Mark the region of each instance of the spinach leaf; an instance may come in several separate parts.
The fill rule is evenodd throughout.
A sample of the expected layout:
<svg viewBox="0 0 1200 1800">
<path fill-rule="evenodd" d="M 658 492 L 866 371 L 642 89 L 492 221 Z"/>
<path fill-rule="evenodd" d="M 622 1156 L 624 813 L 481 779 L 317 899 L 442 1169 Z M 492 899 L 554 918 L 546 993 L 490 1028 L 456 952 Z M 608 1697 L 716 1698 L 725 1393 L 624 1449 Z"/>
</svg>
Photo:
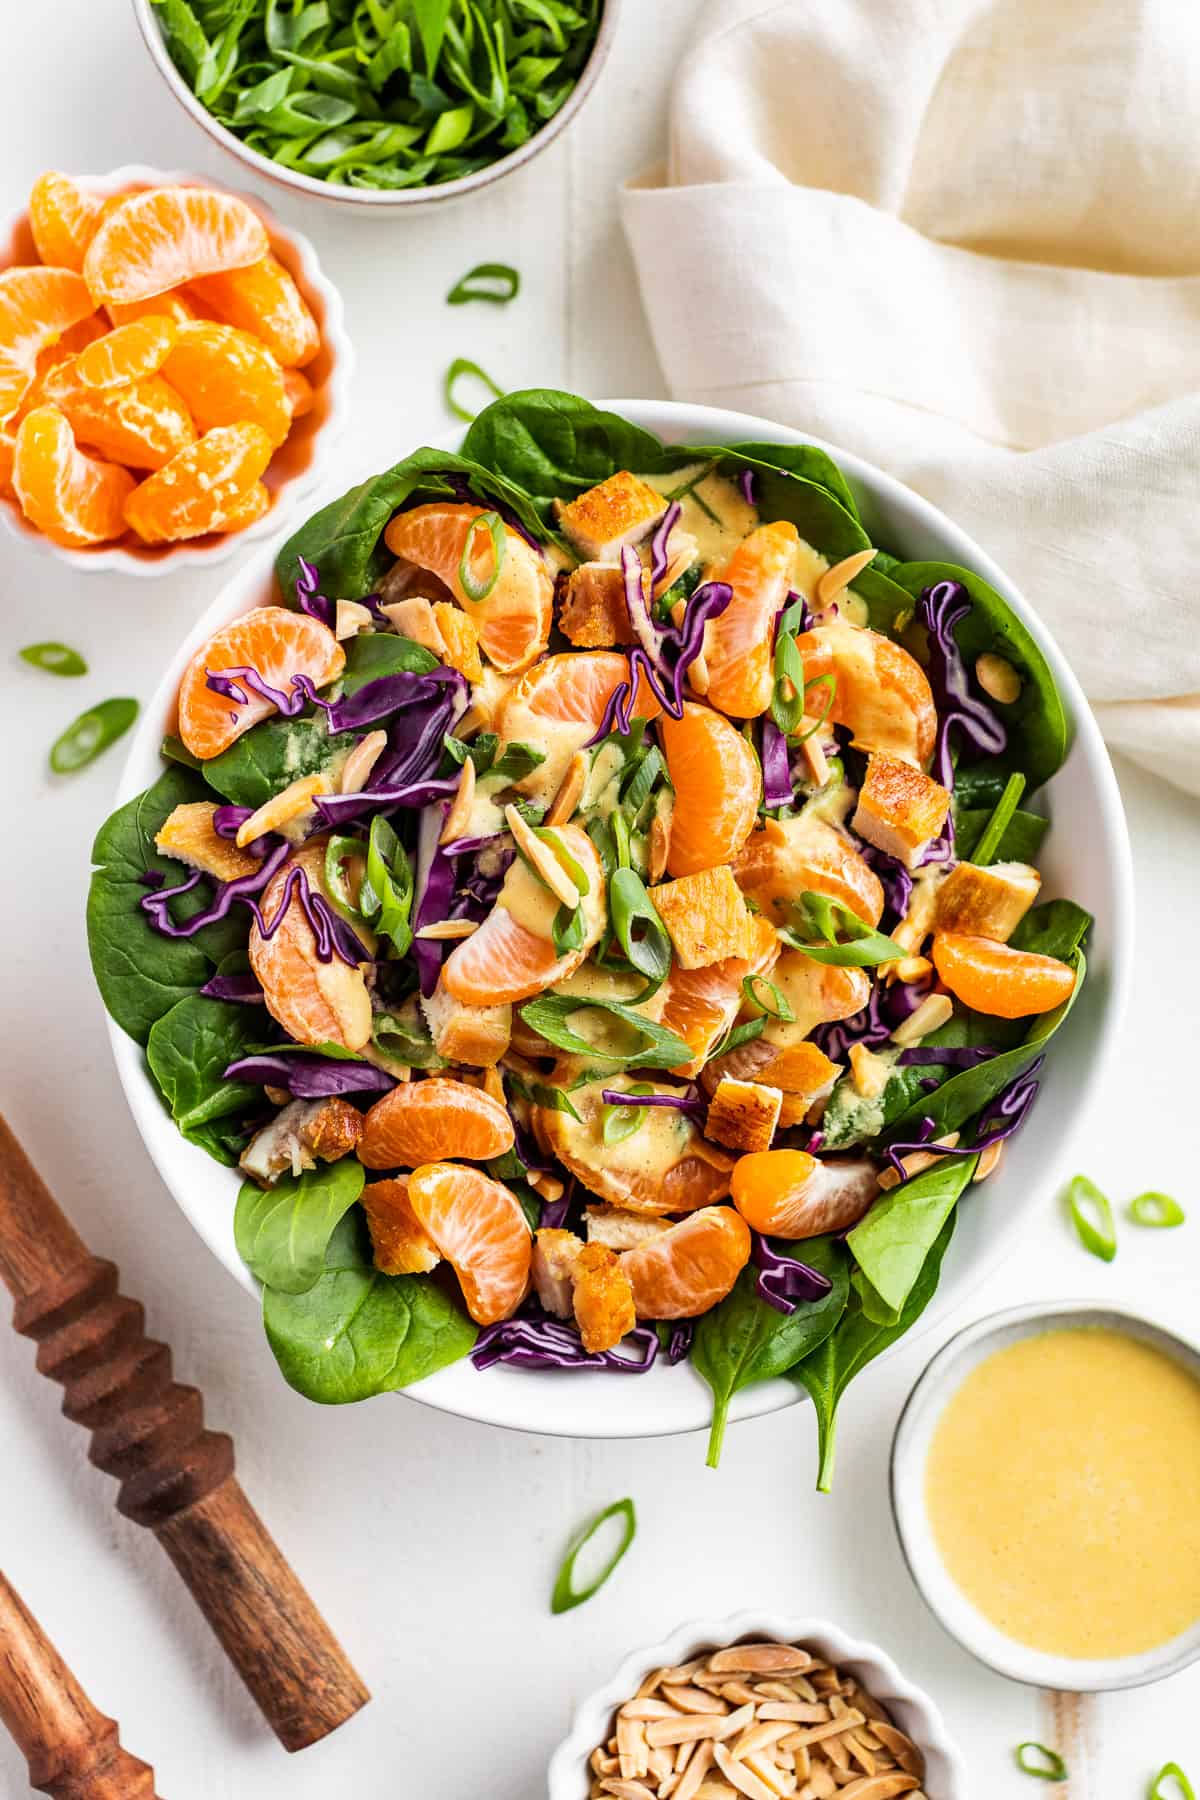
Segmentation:
<svg viewBox="0 0 1200 1800">
<path fill-rule="evenodd" d="M 1034 865 L 1049 825 L 1048 819 L 1018 808 L 1009 821 L 992 858 L 993 862 L 1019 862 Z M 957 842 L 969 848 L 975 844 L 993 814 L 990 807 L 961 807 L 955 806 L 955 830 Z"/>
<path fill-rule="evenodd" d="M 1093 922 L 1091 915 L 1076 903 L 1066 899 L 1056 899 L 1034 906 L 1018 924 L 1009 941 L 1013 948 L 1070 961 L 1073 953 L 1081 948 Z"/>
<path fill-rule="evenodd" d="M 617 414 L 601 410 L 579 396 L 553 389 L 529 389 L 511 393 L 485 408 L 471 424 L 463 444 L 462 456 L 489 469 L 530 496 L 545 528 L 554 526 L 553 502 L 581 493 L 622 468 L 647 474 L 686 460 L 683 454 L 665 462 L 661 440 Z"/>
<path fill-rule="evenodd" d="M 199 994 L 192 994 L 179 1001 L 150 1027 L 146 1043 L 147 1062 L 157 1087 L 183 1136 L 215 1154 L 211 1137 L 196 1137 L 197 1130 L 229 1115 L 243 1113 L 261 1104 L 261 1087 L 225 1080 L 224 1071 L 229 1064 L 248 1053 L 263 1024 L 256 1008 L 211 999 Z M 226 1154 L 216 1159 L 228 1163 L 237 1159 Z"/>
<path fill-rule="evenodd" d="M 863 1219 L 849 1232 L 846 1242 L 858 1265 L 854 1280 L 865 1315 L 875 1323 L 893 1324 L 899 1317 L 952 1210 L 976 1170 L 977 1156 L 949 1155 L 878 1198 Z"/>
<path fill-rule="evenodd" d="M 833 1286 L 821 1300 L 798 1304 L 793 1313 L 785 1315 L 760 1298 L 756 1291 L 759 1270 L 752 1262 L 743 1269 L 730 1295 L 698 1320 L 690 1359 L 713 1391 L 714 1409 L 707 1461 L 711 1468 L 719 1464 L 729 1405 L 734 1394 L 749 1384 L 783 1374 L 819 1344 L 835 1327 L 847 1303 L 849 1267 L 846 1252 L 838 1238 L 825 1237 L 776 1248 L 826 1275 Z"/>
<path fill-rule="evenodd" d="M 346 663 L 343 679 L 343 694 L 347 697 L 355 693 L 368 682 L 402 672 L 424 674 L 441 666 L 431 651 L 401 634 L 377 633 L 356 635 L 346 646 Z"/>
<path fill-rule="evenodd" d="M 906 1112 L 910 1105 L 928 1094 L 921 1081 L 930 1078 L 943 1080 L 954 1071 L 944 1065 L 904 1065 L 894 1062 L 882 1093 L 871 1098 L 860 1095 L 849 1071 L 838 1078 L 821 1120 L 823 1152 L 839 1151 L 873 1141 Z M 968 1043 L 972 1036 L 967 1019 L 956 1015 L 944 1026 L 922 1038 L 923 1046 L 960 1046 Z"/>
<path fill-rule="evenodd" d="M 951 1211 L 921 1270 L 897 1322 L 885 1325 L 867 1318 L 858 1290 L 851 1289 L 845 1311 L 833 1332 L 797 1364 L 791 1374 L 805 1386 L 813 1399 L 817 1416 L 819 1463 L 817 1487 L 822 1494 L 831 1492 L 836 1446 L 836 1427 L 839 1404 L 849 1383 L 876 1357 L 900 1339 L 921 1316 L 937 1288 L 941 1267 L 956 1224 L 956 1213 Z"/>
<path fill-rule="evenodd" d="M 363 916 L 384 937 L 389 940 L 396 955 L 403 956 L 411 946 L 413 937 L 410 915 L 414 892 L 413 870 L 408 855 L 387 819 L 378 813 L 371 822 L 364 880 L 360 889 L 359 904 Z"/>
<path fill-rule="evenodd" d="M 235 1240 L 240 1256 L 260 1282 L 282 1293 L 297 1294 L 308 1292 L 323 1275 L 329 1242 L 336 1225 L 360 1196 L 365 1180 L 365 1169 L 353 1155 L 294 1176 L 283 1175 L 267 1190 L 248 1180 L 239 1191 L 234 1220 Z"/>
<path fill-rule="evenodd" d="M 313 515 L 283 546 L 276 561 L 277 578 L 285 596 L 293 595 L 301 556 L 316 566 L 324 594 L 358 600 L 369 593 L 394 560 L 381 541 L 389 520 L 404 503 L 416 496 L 429 500 L 459 497 L 450 475 L 462 476 L 476 494 L 509 507 L 529 531 L 541 530 L 539 517 L 522 489 L 466 457 L 423 447 L 379 475 L 369 478 Z M 362 642 L 385 641 L 377 636 Z"/>
<path fill-rule="evenodd" d="M 373 1266 L 362 1210 L 351 1209 L 335 1226 L 326 1252 L 323 1274 L 305 1293 L 293 1294 L 266 1287 L 263 1298 L 264 1324 L 270 1346 L 289 1385 L 319 1404 L 346 1404 L 407 1387 L 468 1354 L 478 1332 L 447 1292 L 429 1275 L 384 1276 Z"/>
<path fill-rule="evenodd" d="M 153 839 L 175 806 L 208 798 L 204 783 L 189 770 L 177 766 L 166 769 L 153 786 L 117 810 L 99 830 L 92 851 L 94 865 L 87 903 L 87 936 L 93 971 L 103 1001 L 114 1022 L 143 1045 L 155 1021 L 204 984 L 221 958 L 248 941 L 249 918 L 242 908 L 188 939 L 168 939 L 153 929 L 138 904 L 148 890 L 139 878 L 149 870 L 162 870 L 167 886 L 182 882 L 188 875 L 182 864 L 157 852 Z M 176 918 L 187 919 L 209 904 L 204 889 L 189 893 L 176 902 Z"/>
<path fill-rule="evenodd" d="M 231 804 L 256 809 L 294 780 L 326 769 L 339 753 L 348 753 L 356 741 L 354 733 L 330 735 L 323 710 L 314 714 L 291 719 L 275 715 L 250 728 L 226 750 L 205 764 L 204 771 L 209 787 Z"/>
<path fill-rule="evenodd" d="M 997 773 L 1024 772 L 1032 792 L 1050 778 L 1064 762 L 1071 738 L 1069 722 L 1050 667 L 1033 637 L 997 591 L 975 573 L 945 562 L 906 562 L 891 570 L 889 579 L 916 599 L 929 586 L 948 579 L 962 583 L 970 597 L 971 609 L 955 628 L 954 636 L 969 671 L 982 653 L 999 655 L 1015 667 L 1023 683 L 1016 701 L 1001 704 L 989 696 L 988 703 L 1005 724 L 1009 738 L 1007 750 L 989 764 Z"/>
</svg>

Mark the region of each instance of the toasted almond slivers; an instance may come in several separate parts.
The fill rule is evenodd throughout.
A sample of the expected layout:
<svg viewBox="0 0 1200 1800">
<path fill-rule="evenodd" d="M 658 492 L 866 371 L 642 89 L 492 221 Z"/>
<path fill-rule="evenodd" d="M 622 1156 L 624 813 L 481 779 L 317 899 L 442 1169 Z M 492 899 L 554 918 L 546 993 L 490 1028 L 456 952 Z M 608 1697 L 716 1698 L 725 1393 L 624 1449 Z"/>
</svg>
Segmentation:
<svg viewBox="0 0 1200 1800">
<path fill-rule="evenodd" d="M 855 1709 L 851 1709 L 841 1717 L 825 1723 L 803 1728 L 791 1734 L 781 1741 L 790 1748 L 815 1745 L 840 1736 L 844 1732 L 863 1722 L 863 1715 Z"/>
<path fill-rule="evenodd" d="M 830 771 L 827 757 L 815 731 L 815 721 L 804 720 L 804 729 L 811 732 L 801 743 L 801 753 L 809 773 L 815 785 L 819 788 L 823 788 L 829 779 Z"/>
<path fill-rule="evenodd" d="M 714 1654 L 709 1660 L 709 1667 L 712 1672 L 763 1674 L 785 1671 L 808 1671 L 813 1665 L 813 1658 L 805 1651 L 795 1646 L 776 1643 L 759 1643 L 734 1646 Z"/>
<path fill-rule="evenodd" d="M 713 1749 L 711 1741 L 706 1740 L 698 1744 L 683 1768 L 678 1785 L 674 1791 L 674 1800 L 692 1800 L 712 1765 Z M 676 1765 L 678 1771 L 678 1757 Z"/>
<path fill-rule="evenodd" d="M 976 1184 L 987 1179 L 996 1169 L 1002 1158 L 1004 1146 L 1002 1142 L 995 1142 L 981 1152 L 973 1179 Z"/>
<path fill-rule="evenodd" d="M 747 1703 L 756 1704 L 758 1697 L 754 1689 L 743 1682 L 735 1681 L 725 1681 L 718 1690 L 722 1698 L 736 1705 L 743 1705 Z"/>
<path fill-rule="evenodd" d="M 901 1770 L 920 1778 L 924 1776 L 924 1760 L 920 1751 L 908 1736 L 888 1721 L 878 1719 L 873 1722 L 872 1728 L 882 1744 L 900 1765 Z"/>
<path fill-rule="evenodd" d="M 310 809 L 312 801 L 316 796 L 330 793 L 331 785 L 327 775 L 320 773 L 297 779 L 267 801 L 248 817 L 237 830 L 235 842 L 239 848 L 243 848 L 265 834 L 276 831 Z"/>
<path fill-rule="evenodd" d="M 660 813 L 656 813 L 651 822 L 649 838 L 648 865 L 648 875 L 651 883 L 657 882 L 665 872 L 670 848 L 671 818 Z"/>
<path fill-rule="evenodd" d="M 736 1761 L 722 1743 L 714 1745 L 714 1756 L 718 1766 L 731 1784 L 750 1800 L 777 1800 L 774 1791 L 742 1764 Z"/>
<path fill-rule="evenodd" d="M 718 1708 L 714 1706 L 713 1696 L 691 1685 L 685 1686 L 675 1686 L 664 1683 L 661 1691 L 674 1707 L 684 1712 L 693 1713 L 712 1713 L 717 1709 L 723 1713 L 729 1710 L 722 1705 Z"/>
<path fill-rule="evenodd" d="M 505 822 L 520 852 L 561 904 L 573 910 L 579 905 L 581 897 L 574 881 L 549 844 L 537 836 L 514 804 L 509 803 L 504 810 Z"/>
<path fill-rule="evenodd" d="M 1011 704 L 1019 697 L 1022 686 L 1021 678 L 1014 666 L 1005 659 L 992 653 L 983 653 L 977 659 L 973 668 L 980 686 L 989 697 L 1001 704 Z"/>
<path fill-rule="evenodd" d="M 665 1673 L 661 1668 L 648 1673 L 639 1686 L 636 1697 L 643 1698 L 652 1694 L 658 1689 Z"/>
<path fill-rule="evenodd" d="M 931 993 L 925 998 L 911 1015 L 891 1032 L 892 1042 L 903 1047 L 915 1045 L 925 1036 L 944 1025 L 953 1015 L 953 1002 L 947 994 Z"/>
<path fill-rule="evenodd" d="M 818 1723 L 827 1722 L 829 1718 L 829 1709 L 820 1702 L 810 1703 L 792 1699 L 786 1702 L 768 1701 L 761 1703 L 758 1709 L 759 1719 L 766 1720 L 792 1721 L 796 1723 Z"/>
<path fill-rule="evenodd" d="M 846 1800 L 896 1800 L 897 1796 L 914 1793 L 918 1786 L 917 1778 L 905 1773 L 889 1773 L 860 1777 L 840 1788 L 840 1796 L 844 1796 Z"/>
<path fill-rule="evenodd" d="M 565 1190 L 565 1185 L 559 1178 L 540 1171 L 529 1171 L 527 1177 L 529 1183 L 547 1204 L 553 1204 L 559 1200 Z M 646 1716 L 666 1716 L 673 1710 L 666 1706 L 662 1712 Z"/>
<path fill-rule="evenodd" d="M 473 935 L 479 928 L 478 922 L 462 919 L 450 919 L 432 923 L 417 930 L 414 935 L 417 938 L 436 941 L 460 940 Z"/>
<path fill-rule="evenodd" d="M 752 1753 L 739 1760 L 745 1769 L 756 1776 L 775 1796 L 790 1796 L 795 1792 L 797 1784 L 794 1775 L 786 1772 L 765 1754 Z"/>
<path fill-rule="evenodd" d="M 933 964 L 925 956 L 908 956 L 891 965 L 895 978 L 904 983 L 910 983 L 919 980 L 932 973 Z"/>
<path fill-rule="evenodd" d="M 639 1780 L 608 1776 L 600 1782 L 601 1792 L 614 1796 L 616 1800 L 658 1800 L 653 1790 Z"/>
<path fill-rule="evenodd" d="M 682 1686 L 689 1684 L 693 1678 L 706 1669 L 706 1658 L 698 1657 L 683 1665 L 661 1669 L 657 1672 L 659 1684 Z"/>
<path fill-rule="evenodd" d="M 941 1160 L 935 1153 L 936 1146 L 952 1150 L 958 1143 L 960 1133 L 953 1132 L 932 1141 L 930 1149 L 913 1152 L 900 1159 L 906 1179 L 921 1173 Z M 879 1174 L 879 1186 L 884 1189 L 890 1189 L 900 1185 L 902 1179 L 891 1165 Z"/>
<path fill-rule="evenodd" d="M 647 1742 L 652 1746 L 669 1745 L 714 1738 L 718 1729 L 726 1724 L 728 1718 L 738 1716 L 711 1713 L 681 1716 L 671 1720 L 650 1721 L 646 1727 Z"/>
<path fill-rule="evenodd" d="M 648 1744 L 643 1724 L 626 1716 L 618 1716 L 616 1731 L 621 1777 L 625 1779 L 641 1779 L 648 1774 Z"/>
<path fill-rule="evenodd" d="M 334 635 L 340 641 L 352 638 L 365 629 L 370 629 L 374 623 L 374 618 L 369 608 L 357 602 L 339 598 L 336 603 Z"/>
<path fill-rule="evenodd" d="M 736 1758 L 743 1759 L 775 1744 L 782 1738 L 789 1735 L 790 1727 L 786 1721 L 762 1720 L 761 1715 L 759 1721 L 746 1729 L 732 1745 L 732 1752 Z"/>
<path fill-rule="evenodd" d="M 438 841 L 440 846 L 451 843 L 465 834 L 471 817 L 476 787 L 476 772 L 473 758 L 468 756 L 462 765 L 454 800 L 447 813 Z"/>
<path fill-rule="evenodd" d="M 849 1045 L 848 1056 L 851 1067 L 852 1082 L 856 1092 L 864 1098 L 876 1098 L 884 1092 L 891 1074 L 891 1066 L 861 1042 Z"/>
<path fill-rule="evenodd" d="M 387 743 L 387 733 L 382 730 L 375 730 L 363 737 L 349 754 L 342 768 L 339 783 L 339 791 L 343 794 L 362 792 L 376 763 Z"/>
<path fill-rule="evenodd" d="M 581 750 L 573 756 L 563 780 L 543 821 L 545 825 L 554 826 L 568 822 L 574 815 L 585 785 L 589 766 L 588 759 Z"/>
<path fill-rule="evenodd" d="M 877 554 L 877 548 L 869 548 L 848 556 L 832 566 L 821 575 L 816 585 L 816 598 L 820 610 L 831 606 L 873 560 Z"/>
</svg>

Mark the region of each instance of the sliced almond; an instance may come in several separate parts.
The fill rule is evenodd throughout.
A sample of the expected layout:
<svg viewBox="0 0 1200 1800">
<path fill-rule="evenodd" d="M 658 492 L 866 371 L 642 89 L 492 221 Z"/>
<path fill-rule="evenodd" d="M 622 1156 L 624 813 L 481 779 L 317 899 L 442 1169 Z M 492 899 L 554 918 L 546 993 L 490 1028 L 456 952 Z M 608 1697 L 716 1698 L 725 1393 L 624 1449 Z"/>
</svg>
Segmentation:
<svg viewBox="0 0 1200 1800">
<path fill-rule="evenodd" d="M 504 808 L 505 822 L 521 854 L 560 902 L 565 906 L 573 910 L 579 905 L 581 897 L 574 881 L 549 844 L 537 836 L 513 803 Z"/>
<path fill-rule="evenodd" d="M 776 1800 L 775 1792 L 743 1764 L 735 1760 L 723 1744 L 717 1743 L 714 1747 L 714 1759 L 722 1772 L 739 1793 L 746 1795 L 748 1800 Z"/>
<path fill-rule="evenodd" d="M 334 635 L 340 642 L 355 637 L 361 631 L 373 628 L 374 620 L 371 609 L 357 602 L 339 598 L 336 603 Z"/>
<path fill-rule="evenodd" d="M 761 1643 L 734 1646 L 714 1654 L 709 1660 L 709 1667 L 712 1672 L 763 1674 L 794 1670 L 804 1672 L 812 1667 L 813 1659 L 808 1652 L 795 1646 L 775 1643 Z"/>
<path fill-rule="evenodd" d="M 893 1756 L 903 1772 L 911 1774 L 921 1780 L 924 1776 L 924 1757 L 909 1737 L 889 1721 L 875 1718 L 872 1728 L 882 1744 Z"/>
<path fill-rule="evenodd" d="M 823 610 L 829 608 L 875 558 L 878 553 L 876 548 L 867 548 L 843 559 L 824 572 L 817 582 L 816 597 L 819 608 Z"/>
<path fill-rule="evenodd" d="M 891 1032 L 892 1042 L 903 1047 L 915 1045 L 925 1036 L 944 1025 L 953 1015 L 953 1002 L 947 994 L 931 993 L 925 997 L 913 1013 Z"/>
<path fill-rule="evenodd" d="M 361 792 L 366 786 L 371 773 L 387 743 L 387 733 L 382 730 L 375 730 L 363 737 L 349 754 L 342 768 L 339 784 L 339 791 L 344 794 Z"/>
<path fill-rule="evenodd" d="M 1004 1146 L 1002 1142 L 995 1142 L 982 1151 L 972 1181 L 977 1184 L 987 1179 L 996 1169 L 1002 1158 Z"/>
<path fill-rule="evenodd" d="M 797 1784 L 794 1774 L 786 1771 L 765 1754 L 753 1753 L 738 1759 L 741 1766 L 757 1777 L 773 1795 L 785 1798 L 795 1793 Z"/>
<path fill-rule="evenodd" d="M 800 1729 L 781 1741 L 789 1748 L 814 1745 L 839 1736 L 848 1729 L 863 1722 L 863 1715 L 855 1709 L 851 1709 L 838 1719 Z"/>
<path fill-rule="evenodd" d="M 1014 666 L 1004 658 L 992 653 L 984 653 L 977 658 L 973 669 L 980 686 L 989 697 L 1001 704 L 1010 704 L 1016 701 L 1022 689 L 1022 680 Z"/>
<path fill-rule="evenodd" d="M 239 848 L 243 848 L 265 834 L 277 831 L 311 809 L 313 798 L 331 793 L 331 785 L 327 774 L 321 773 L 297 779 L 267 801 L 248 817 L 237 830 L 235 842 Z"/>
<path fill-rule="evenodd" d="M 897 1796 L 913 1793 L 919 1786 L 917 1779 L 910 1774 L 889 1772 L 870 1776 L 864 1776 L 840 1787 L 840 1796 L 845 1800 L 896 1800 Z"/>
<path fill-rule="evenodd" d="M 787 1721 L 763 1721 L 760 1714 L 759 1721 L 745 1729 L 731 1746 L 732 1754 L 740 1760 L 776 1744 L 791 1731 Z"/>
<path fill-rule="evenodd" d="M 529 1171 L 527 1177 L 529 1183 L 547 1204 L 553 1204 L 559 1200 L 565 1190 L 564 1183 L 558 1178 L 542 1171 Z M 666 1716 L 671 1710 L 668 1706 L 664 1712 L 653 1716 Z"/>
<path fill-rule="evenodd" d="M 476 787 L 476 772 L 473 758 L 468 756 L 462 765 L 454 800 L 447 813 L 438 841 L 441 846 L 455 841 L 466 833 L 472 813 Z"/>
<path fill-rule="evenodd" d="M 644 1724 L 627 1716 L 618 1716 L 616 1731 L 621 1777 L 627 1779 L 641 1779 L 648 1774 L 648 1744 Z"/>
<path fill-rule="evenodd" d="M 661 1690 L 665 1698 L 670 1701 L 672 1706 L 682 1711 L 692 1713 L 711 1713 L 718 1709 L 723 1713 L 729 1711 L 726 1706 L 714 1707 L 713 1696 L 692 1685 L 682 1686 L 675 1686 L 664 1683 Z M 749 1698 L 743 1695 L 740 1699 Z"/>
<path fill-rule="evenodd" d="M 563 780 L 545 817 L 544 824 L 554 826 L 568 822 L 574 815 L 585 785 L 589 766 L 588 759 L 581 750 L 573 756 Z"/>
<path fill-rule="evenodd" d="M 921 1173 L 941 1160 L 935 1153 L 937 1147 L 952 1149 L 957 1146 L 960 1133 L 953 1132 L 931 1141 L 930 1149 L 912 1152 L 900 1159 L 906 1179 Z M 900 1185 L 902 1178 L 890 1164 L 879 1175 L 880 1188 L 890 1189 Z"/>
<path fill-rule="evenodd" d="M 432 603 L 425 596 L 411 595 L 399 601 L 383 604 L 380 609 L 400 634 L 419 644 L 441 659 L 445 656 L 446 645 L 433 611 Z"/>
<path fill-rule="evenodd" d="M 758 1717 L 763 1720 L 792 1721 L 796 1723 L 826 1723 L 830 1716 L 827 1707 L 819 1702 L 811 1703 L 792 1699 L 786 1702 L 766 1701 L 758 1706 Z"/>
<path fill-rule="evenodd" d="M 435 922 L 420 928 L 413 934 L 417 938 L 436 941 L 460 940 L 473 935 L 479 928 L 478 922 L 465 919 L 451 919 Z"/>
<path fill-rule="evenodd" d="M 828 760 L 814 728 L 815 721 L 804 720 L 804 730 L 811 732 L 801 741 L 800 748 L 802 756 L 811 778 L 818 788 L 823 788 L 829 779 L 830 772 Z"/>
<path fill-rule="evenodd" d="M 657 1800 L 654 1791 L 639 1780 L 608 1776 L 601 1780 L 600 1791 L 605 1794 L 614 1796 L 614 1800 Z"/>
<path fill-rule="evenodd" d="M 650 1721 L 646 1727 L 647 1742 L 652 1746 L 673 1745 L 705 1739 L 713 1739 L 720 1728 L 726 1724 L 728 1718 L 737 1716 L 710 1713 L 681 1716 L 671 1720 Z"/>
<path fill-rule="evenodd" d="M 693 1800 L 712 1764 L 713 1758 L 713 1746 L 709 1740 L 697 1745 L 694 1752 L 685 1766 L 674 1792 L 673 1800 Z"/>
</svg>

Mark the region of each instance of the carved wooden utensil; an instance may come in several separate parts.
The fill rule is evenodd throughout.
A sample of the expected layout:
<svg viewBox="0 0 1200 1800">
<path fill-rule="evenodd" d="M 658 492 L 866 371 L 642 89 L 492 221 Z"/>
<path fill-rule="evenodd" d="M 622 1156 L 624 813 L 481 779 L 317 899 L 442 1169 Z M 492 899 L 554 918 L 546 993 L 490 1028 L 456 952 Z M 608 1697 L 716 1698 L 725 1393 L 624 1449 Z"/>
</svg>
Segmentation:
<svg viewBox="0 0 1200 1800">
<path fill-rule="evenodd" d="M 145 1336 L 143 1307 L 117 1291 L 118 1268 L 91 1255 L 32 1166 L 7 1124 L 0 1117 L 0 1279 L 14 1296 L 14 1328 L 37 1341 L 37 1369 L 65 1387 L 64 1414 L 91 1432 L 90 1460 L 121 1482 L 117 1510 L 151 1530 L 170 1557 L 248 1689 L 287 1751 L 301 1750 L 336 1729 L 365 1704 L 370 1695 L 235 1479 L 232 1439 L 204 1428 L 201 1392 L 173 1381 L 170 1348 Z"/>
<path fill-rule="evenodd" d="M 11 1585 L 0 1571 L 0 1719 L 27 1760 L 31 1786 L 59 1800 L 158 1800 L 152 1768 L 121 1746 L 115 1722 L 97 1710 Z"/>
</svg>

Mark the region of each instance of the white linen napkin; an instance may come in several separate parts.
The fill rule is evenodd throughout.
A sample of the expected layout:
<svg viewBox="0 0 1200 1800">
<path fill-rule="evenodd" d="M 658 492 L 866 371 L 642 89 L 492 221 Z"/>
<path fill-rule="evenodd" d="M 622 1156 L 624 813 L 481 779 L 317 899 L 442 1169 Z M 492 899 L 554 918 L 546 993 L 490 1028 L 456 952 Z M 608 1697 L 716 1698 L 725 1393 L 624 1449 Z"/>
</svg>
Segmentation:
<svg viewBox="0 0 1200 1800">
<path fill-rule="evenodd" d="M 625 188 L 621 205 L 656 346 L 673 395 L 770 416 L 863 454 L 932 499 L 998 559 L 1044 618 L 1081 679 L 1112 747 L 1200 794 L 1200 303 L 1200 8 L 1172 0 L 711 0 L 672 91 L 669 164 Z"/>
</svg>

